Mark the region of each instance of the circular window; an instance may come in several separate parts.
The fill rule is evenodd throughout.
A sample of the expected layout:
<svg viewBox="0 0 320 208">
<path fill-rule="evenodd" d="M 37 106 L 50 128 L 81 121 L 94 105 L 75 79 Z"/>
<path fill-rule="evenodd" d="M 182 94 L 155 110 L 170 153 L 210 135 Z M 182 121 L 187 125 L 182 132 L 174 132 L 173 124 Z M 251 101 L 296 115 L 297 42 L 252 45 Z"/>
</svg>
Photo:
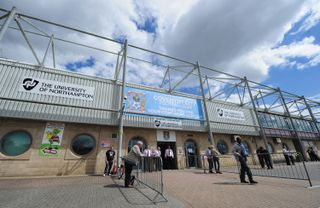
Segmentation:
<svg viewBox="0 0 320 208">
<path fill-rule="evenodd" d="M 95 139 L 91 136 L 87 134 L 83 134 L 76 136 L 73 140 L 71 146 L 72 151 L 76 154 L 79 155 L 85 155 L 91 152 L 95 147 Z"/>
<path fill-rule="evenodd" d="M 220 140 L 217 144 L 217 148 L 220 153 L 223 154 L 227 154 L 228 152 L 228 147 L 226 143 L 222 140 Z"/>
<path fill-rule="evenodd" d="M 28 132 L 22 131 L 14 131 L 5 135 L 1 140 L 1 153 L 8 156 L 17 156 L 24 153 L 25 152 L 30 148 L 32 142 L 32 138 L 30 134 Z"/>
<path fill-rule="evenodd" d="M 269 143 L 267 144 L 268 150 L 268 152 L 271 154 L 273 154 L 274 150 L 272 145 Z"/>
<path fill-rule="evenodd" d="M 249 145 L 246 141 L 242 141 L 242 143 L 247 153 L 247 154 L 251 154 L 251 150 Z"/>
</svg>

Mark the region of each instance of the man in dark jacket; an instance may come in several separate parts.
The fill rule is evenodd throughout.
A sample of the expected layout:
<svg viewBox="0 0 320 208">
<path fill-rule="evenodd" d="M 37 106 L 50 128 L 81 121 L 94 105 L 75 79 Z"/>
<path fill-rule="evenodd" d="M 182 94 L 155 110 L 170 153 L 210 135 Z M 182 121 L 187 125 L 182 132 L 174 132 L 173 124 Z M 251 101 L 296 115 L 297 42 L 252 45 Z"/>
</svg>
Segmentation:
<svg viewBox="0 0 320 208">
<path fill-rule="evenodd" d="M 238 137 L 236 137 L 236 141 L 233 146 L 233 152 L 236 158 L 240 163 L 241 168 L 240 171 L 240 182 L 243 183 L 247 183 L 253 184 L 257 183 L 257 182 L 253 180 L 252 173 L 248 165 L 247 164 L 247 158 L 248 154 L 245 149 L 243 144 L 241 143 L 241 139 L 238 135 Z M 245 179 L 245 173 L 247 173 L 249 179 L 249 183 Z"/>
<path fill-rule="evenodd" d="M 104 176 L 109 175 L 111 175 L 111 168 L 112 168 L 115 155 L 115 152 L 113 146 L 111 146 L 109 150 L 106 153 L 106 161 L 105 161 L 106 163 L 104 172 Z"/>
</svg>

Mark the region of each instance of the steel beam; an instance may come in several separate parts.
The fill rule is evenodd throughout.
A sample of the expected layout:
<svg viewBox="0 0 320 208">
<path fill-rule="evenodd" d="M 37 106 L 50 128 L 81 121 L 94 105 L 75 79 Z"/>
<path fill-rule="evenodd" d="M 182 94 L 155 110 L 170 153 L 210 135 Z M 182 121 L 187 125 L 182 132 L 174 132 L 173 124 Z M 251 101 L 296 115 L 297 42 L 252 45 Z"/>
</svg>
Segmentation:
<svg viewBox="0 0 320 208">
<path fill-rule="evenodd" d="M 297 130 L 295 125 L 293 121 L 293 119 L 290 114 L 289 110 L 286 103 L 285 102 L 284 98 L 280 89 L 279 87 L 278 90 L 278 91 L 282 102 L 286 112 L 288 116 L 293 129 L 298 139 L 300 148 L 301 148 L 302 154 L 304 158 L 305 161 L 306 159 L 307 158 L 305 153 L 305 149 L 303 145 L 300 137 Z"/>
<path fill-rule="evenodd" d="M 38 63 L 38 65 L 42 65 L 41 64 L 38 58 L 36 53 L 27 37 L 19 21 L 18 22 L 18 18 L 15 18 L 15 20 L 18 26 L 19 27 L 22 34 L 27 43 L 35 58 Z"/>
<path fill-rule="evenodd" d="M 203 85 L 201 71 L 199 63 L 197 61 L 196 66 L 196 67 L 198 71 L 200 85 L 201 89 L 202 98 L 204 105 L 204 109 L 207 123 L 208 137 L 209 135 L 210 144 L 213 145 L 215 146 L 213 147 L 216 147 L 213 136 L 211 128 L 209 115 L 206 101 Z"/>
<path fill-rule="evenodd" d="M 16 9 L 17 8 L 13 7 L 6 19 L 0 30 L 0 41 L 1 41 L 4 35 L 8 28 L 10 23 L 14 17 L 16 13 Z"/>
<path fill-rule="evenodd" d="M 267 139 L 265 134 L 264 129 L 261 123 L 257 109 L 255 105 L 255 104 L 252 94 L 249 84 L 249 83 L 246 77 L 244 77 L 244 81 L 246 86 L 247 86 L 248 91 L 252 104 L 254 112 L 256 116 L 257 120 L 260 130 L 259 132 L 261 137 L 262 137 L 266 150 L 268 150 L 268 144 Z M 269 151 L 268 152 L 270 155 Z"/>
</svg>

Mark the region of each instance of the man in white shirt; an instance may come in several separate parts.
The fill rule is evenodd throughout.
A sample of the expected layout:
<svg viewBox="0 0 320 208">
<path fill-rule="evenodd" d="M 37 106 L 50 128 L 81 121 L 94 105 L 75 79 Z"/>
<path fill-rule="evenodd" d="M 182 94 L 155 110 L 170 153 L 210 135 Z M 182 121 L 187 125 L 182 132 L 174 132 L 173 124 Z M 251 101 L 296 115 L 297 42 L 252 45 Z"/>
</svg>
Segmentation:
<svg viewBox="0 0 320 208">
<path fill-rule="evenodd" d="M 168 170 L 169 169 L 174 169 L 174 153 L 170 146 L 168 146 L 168 147 L 165 151 L 165 158 Z"/>
<path fill-rule="evenodd" d="M 150 148 L 150 145 L 147 145 L 146 149 L 143 152 L 142 163 L 143 165 L 142 170 L 145 171 L 151 171 L 152 162 L 151 160 L 152 152 Z"/>
</svg>

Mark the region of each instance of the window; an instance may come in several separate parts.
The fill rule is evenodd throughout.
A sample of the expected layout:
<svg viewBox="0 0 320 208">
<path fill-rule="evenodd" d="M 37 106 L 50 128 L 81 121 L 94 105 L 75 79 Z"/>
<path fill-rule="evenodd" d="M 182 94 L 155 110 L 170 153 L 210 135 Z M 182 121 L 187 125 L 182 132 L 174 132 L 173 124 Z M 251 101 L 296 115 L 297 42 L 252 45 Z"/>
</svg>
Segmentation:
<svg viewBox="0 0 320 208">
<path fill-rule="evenodd" d="M 222 140 L 220 140 L 219 142 L 218 140 L 217 147 L 218 151 L 222 154 L 227 154 L 228 152 L 228 147 L 226 143 Z"/>
<path fill-rule="evenodd" d="M 24 131 L 14 131 L 5 135 L 1 140 L 1 144 L 0 148 L 1 152 L 2 153 L 7 156 L 17 156 L 22 154 L 27 151 L 30 147 L 32 143 L 32 138 L 30 134 L 28 132 Z"/>
<path fill-rule="evenodd" d="M 247 154 L 251 154 L 251 150 L 249 145 L 246 141 L 242 141 L 242 143 L 247 153 Z"/>
<path fill-rule="evenodd" d="M 79 155 L 86 155 L 90 153 L 95 147 L 95 139 L 91 136 L 87 134 L 83 134 L 76 136 L 73 140 L 71 146 L 72 151 L 76 154 Z"/>
<path fill-rule="evenodd" d="M 271 155 L 272 153 L 273 155 L 274 151 L 272 144 L 268 143 L 267 146 L 268 151 Z"/>
</svg>

